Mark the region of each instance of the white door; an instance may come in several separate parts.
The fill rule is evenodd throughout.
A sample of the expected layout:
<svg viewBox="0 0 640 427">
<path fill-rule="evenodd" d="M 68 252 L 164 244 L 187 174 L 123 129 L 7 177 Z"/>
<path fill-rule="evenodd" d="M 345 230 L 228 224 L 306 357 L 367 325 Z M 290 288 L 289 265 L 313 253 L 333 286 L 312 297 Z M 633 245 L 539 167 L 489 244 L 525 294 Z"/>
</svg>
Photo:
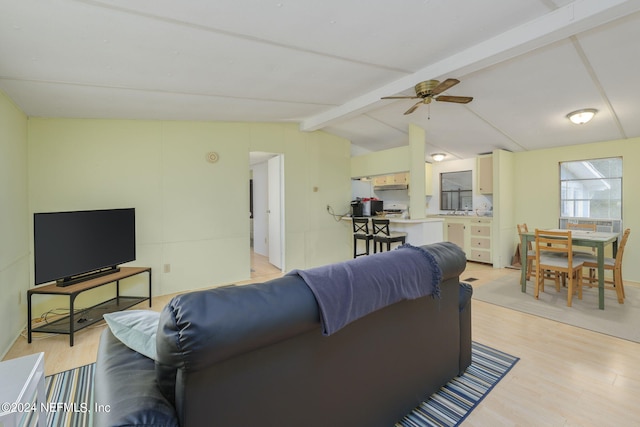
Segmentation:
<svg viewBox="0 0 640 427">
<path fill-rule="evenodd" d="M 283 251 L 284 247 L 282 234 L 283 230 L 284 205 L 283 170 L 283 155 L 278 155 L 268 160 L 268 243 L 269 262 L 280 269 L 284 270 L 283 255 Z"/>
</svg>

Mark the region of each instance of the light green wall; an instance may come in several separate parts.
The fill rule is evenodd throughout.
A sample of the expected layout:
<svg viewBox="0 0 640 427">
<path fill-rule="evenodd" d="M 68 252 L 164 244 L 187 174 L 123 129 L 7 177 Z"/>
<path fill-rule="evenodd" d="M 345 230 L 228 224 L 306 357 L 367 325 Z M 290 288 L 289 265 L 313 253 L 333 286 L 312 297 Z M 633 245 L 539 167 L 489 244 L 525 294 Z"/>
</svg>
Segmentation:
<svg viewBox="0 0 640 427">
<path fill-rule="evenodd" d="M 344 224 L 335 221 L 326 211 L 327 203 L 340 211 L 348 208 L 350 197 L 350 142 L 323 132 L 303 133 L 293 124 L 47 119 L 29 119 L 29 196 L 31 212 L 120 207 L 135 207 L 137 218 L 137 265 L 152 266 L 154 294 L 168 294 L 250 279 L 249 178 L 249 151 L 284 153 L 285 175 L 285 265 L 287 270 L 311 267 L 347 259 L 350 252 L 349 235 Z M 206 162 L 206 154 L 211 151 L 219 153 L 219 162 Z M 133 286 L 142 293 L 146 277 L 142 276 Z M 165 264 L 172 265 L 169 273 L 162 272 Z"/>
<path fill-rule="evenodd" d="M 351 177 L 356 178 L 408 171 L 410 170 L 411 155 L 409 145 L 396 148 L 374 152 L 359 156 L 351 157 Z"/>
<path fill-rule="evenodd" d="M 517 242 L 515 203 L 515 196 L 517 192 L 513 178 L 515 171 L 514 162 L 514 154 L 503 150 L 497 150 L 493 152 L 493 208 L 494 214 L 492 226 L 492 230 L 494 245 L 493 255 L 494 267 L 501 268 L 511 265 Z"/>
<path fill-rule="evenodd" d="M 0 286 L 1 290 L 0 307 L 0 358 L 1 360 L 26 324 L 26 294 L 29 284 L 28 206 L 27 193 L 27 118 L 4 93 L 0 92 Z"/>
<path fill-rule="evenodd" d="M 632 229 L 625 251 L 623 274 L 625 280 L 640 282 L 640 264 L 634 261 L 640 256 L 640 198 L 636 197 L 638 184 L 640 180 L 640 169 L 637 165 L 640 158 L 640 138 L 579 145 L 542 150 L 514 153 L 514 173 L 515 201 L 514 218 L 517 223 L 528 223 L 528 229 L 557 227 L 560 213 L 559 200 L 559 162 L 566 161 L 621 156 L 623 157 L 623 227 Z"/>
<path fill-rule="evenodd" d="M 411 202 L 409 206 L 409 214 L 412 219 L 425 218 L 426 201 L 425 176 L 425 130 L 415 125 L 410 124 L 409 129 L 409 142 L 410 158 L 409 162 L 410 166 L 410 185 L 408 191 Z"/>
</svg>

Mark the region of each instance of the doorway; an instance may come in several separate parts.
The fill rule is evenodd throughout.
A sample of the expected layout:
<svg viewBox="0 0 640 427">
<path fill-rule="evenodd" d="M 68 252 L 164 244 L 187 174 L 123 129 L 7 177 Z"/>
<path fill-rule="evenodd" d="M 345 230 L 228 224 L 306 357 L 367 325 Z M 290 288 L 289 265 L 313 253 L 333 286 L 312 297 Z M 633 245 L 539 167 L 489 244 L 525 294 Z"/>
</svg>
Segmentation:
<svg viewBox="0 0 640 427">
<path fill-rule="evenodd" d="M 259 274 L 271 269 L 282 273 L 285 268 L 284 261 L 285 257 L 284 238 L 284 156 L 278 153 L 256 152 L 250 152 L 250 171 L 251 181 L 250 185 L 251 227 L 251 239 L 252 263 L 251 268 L 253 277 L 254 273 Z"/>
</svg>

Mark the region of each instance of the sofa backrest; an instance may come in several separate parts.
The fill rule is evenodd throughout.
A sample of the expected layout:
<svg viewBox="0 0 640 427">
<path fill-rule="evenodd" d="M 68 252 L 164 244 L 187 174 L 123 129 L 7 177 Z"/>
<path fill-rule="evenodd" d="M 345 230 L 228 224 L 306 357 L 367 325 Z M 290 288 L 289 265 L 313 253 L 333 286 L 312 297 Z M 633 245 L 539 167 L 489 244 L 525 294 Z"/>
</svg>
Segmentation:
<svg viewBox="0 0 640 427">
<path fill-rule="evenodd" d="M 286 342 L 296 348 L 295 342 L 308 342 L 312 349 L 317 339 L 321 348 L 330 348 L 352 333 L 340 331 L 335 337 L 323 337 L 320 330 L 319 313 L 315 298 L 300 276 L 286 276 L 265 283 L 240 286 L 234 286 L 194 292 L 175 297 L 162 311 L 157 337 L 157 350 L 156 375 L 158 384 L 163 394 L 176 405 L 179 417 L 184 416 L 188 413 L 182 406 L 197 400 L 192 391 L 206 386 L 194 384 L 212 375 L 218 379 L 229 370 L 228 366 L 237 366 L 242 359 L 249 359 L 280 342 Z M 428 315 L 445 325 L 445 331 L 438 332 L 439 341 L 444 336 L 453 343 L 459 343 L 457 314 L 458 298 L 457 278 L 466 266 L 464 254 L 457 246 L 449 243 L 441 243 L 422 247 L 434 255 L 442 271 L 442 281 L 455 284 L 455 289 L 445 292 L 450 296 L 444 306 L 432 297 L 423 297 L 432 301 L 427 307 L 433 306 L 436 312 Z M 454 369 L 457 374 L 459 344 L 447 346 L 447 352 L 434 352 L 433 357 L 449 358 L 455 353 L 456 360 L 440 375 L 447 376 L 449 370 Z M 354 337 L 348 340 L 354 347 L 343 351 L 347 354 L 359 354 L 362 350 L 355 342 L 363 338 L 363 342 L 378 345 L 374 338 L 365 338 L 358 332 L 354 332 Z M 367 322 L 367 317 L 356 322 L 360 326 L 352 327 L 353 331 L 384 320 L 379 318 L 380 314 L 375 313 Z M 454 314 L 440 315 L 440 311 L 447 312 L 452 303 L 455 307 Z M 405 309 L 392 309 L 389 313 L 405 313 Z M 391 332 L 387 339 L 395 335 Z M 283 356 L 276 362 L 281 363 Z"/>
</svg>

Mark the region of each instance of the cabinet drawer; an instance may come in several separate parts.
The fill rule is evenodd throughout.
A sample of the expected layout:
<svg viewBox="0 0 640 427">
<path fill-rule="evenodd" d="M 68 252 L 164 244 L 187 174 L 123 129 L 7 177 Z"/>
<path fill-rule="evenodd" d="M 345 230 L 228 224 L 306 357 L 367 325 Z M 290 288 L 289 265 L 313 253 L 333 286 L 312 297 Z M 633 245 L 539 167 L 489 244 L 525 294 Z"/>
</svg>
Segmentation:
<svg viewBox="0 0 640 427">
<path fill-rule="evenodd" d="M 472 225 L 471 228 L 471 235 L 473 236 L 477 236 L 490 237 L 491 232 L 491 228 L 486 226 Z"/>
<path fill-rule="evenodd" d="M 476 250 L 472 250 L 471 253 L 471 260 L 480 262 L 491 263 L 491 255 L 490 251 Z"/>
<path fill-rule="evenodd" d="M 490 249 L 491 245 L 491 241 L 490 239 L 482 238 L 472 238 L 471 240 L 471 244 L 472 248 L 489 249 Z"/>
<path fill-rule="evenodd" d="M 474 218 L 469 221 L 473 224 L 482 224 L 489 225 L 493 222 L 492 221 L 491 219 L 481 218 Z"/>
</svg>

